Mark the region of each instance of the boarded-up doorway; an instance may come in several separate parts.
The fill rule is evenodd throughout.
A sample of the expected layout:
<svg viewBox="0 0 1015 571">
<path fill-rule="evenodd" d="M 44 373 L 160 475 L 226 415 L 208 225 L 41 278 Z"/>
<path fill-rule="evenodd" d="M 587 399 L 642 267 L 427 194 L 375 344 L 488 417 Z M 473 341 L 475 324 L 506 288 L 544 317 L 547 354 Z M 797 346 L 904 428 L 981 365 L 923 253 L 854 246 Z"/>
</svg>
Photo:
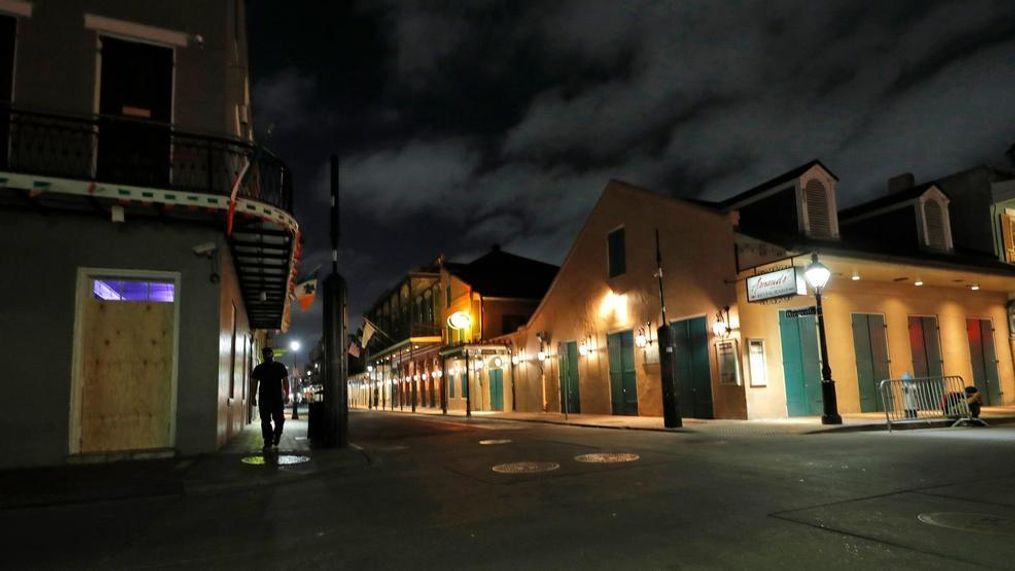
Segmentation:
<svg viewBox="0 0 1015 571">
<path fill-rule="evenodd" d="M 174 385 L 176 346 L 175 328 L 177 297 L 177 284 L 175 279 L 130 277 L 87 274 L 82 276 L 78 313 L 76 359 L 75 398 L 72 402 L 71 421 L 76 437 L 71 446 L 71 452 L 98 453 L 169 448 L 173 446 L 174 412 Z"/>
</svg>

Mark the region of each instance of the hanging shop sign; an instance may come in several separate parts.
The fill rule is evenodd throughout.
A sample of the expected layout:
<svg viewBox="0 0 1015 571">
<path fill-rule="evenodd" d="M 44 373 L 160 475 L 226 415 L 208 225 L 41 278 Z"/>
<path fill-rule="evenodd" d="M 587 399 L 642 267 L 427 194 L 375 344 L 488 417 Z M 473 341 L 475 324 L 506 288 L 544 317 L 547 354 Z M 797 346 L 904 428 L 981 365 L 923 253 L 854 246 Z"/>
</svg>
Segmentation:
<svg viewBox="0 0 1015 571">
<path fill-rule="evenodd" d="M 806 283 L 802 271 L 796 267 L 790 267 L 746 278 L 747 280 L 747 297 L 749 302 L 755 302 L 807 294 Z"/>
</svg>

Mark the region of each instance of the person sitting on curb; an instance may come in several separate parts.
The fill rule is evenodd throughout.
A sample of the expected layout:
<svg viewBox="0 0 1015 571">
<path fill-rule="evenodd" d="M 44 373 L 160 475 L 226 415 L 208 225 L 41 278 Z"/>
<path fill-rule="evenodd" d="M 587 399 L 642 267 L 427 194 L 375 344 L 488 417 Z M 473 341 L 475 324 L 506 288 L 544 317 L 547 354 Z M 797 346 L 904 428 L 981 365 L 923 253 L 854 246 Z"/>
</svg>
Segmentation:
<svg viewBox="0 0 1015 571">
<path fill-rule="evenodd" d="M 978 419 L 980 415 L 982 404 L 982 395 L 975 386 L 968 386 L 964 388 L 965 393 L 965 397 L 970 414 L 970 417 L 974 419 Z"/>
</svg>

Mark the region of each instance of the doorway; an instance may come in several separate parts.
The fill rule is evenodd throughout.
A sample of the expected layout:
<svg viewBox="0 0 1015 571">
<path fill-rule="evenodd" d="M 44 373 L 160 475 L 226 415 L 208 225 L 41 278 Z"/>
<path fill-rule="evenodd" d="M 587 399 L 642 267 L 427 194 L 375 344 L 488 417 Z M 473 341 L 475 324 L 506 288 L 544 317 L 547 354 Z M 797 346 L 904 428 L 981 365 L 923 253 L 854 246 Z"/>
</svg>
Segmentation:
<svg viewBox="0 0 1015 571">
<path fill-rule="evenodd" d="M 670 324 L 672 341 L 674 349 L 674 378 L 677 384 L 679 404 L 682 416 L 694 418 L 714 418 L 711 384 L 710 361 L 706 318 L 702 316 L 673 322 Z"/>
<path fill-rule="evenodd" d="M 779 316 L 787 405 L 787 414 L 792 417 L 797 416 L 818 416 L 822 414 L 821 367 L 818 346 L 816 318 L 813 314 L 792 315 L 786 310 L 780 310 Z"/>
<path fill-rule="evenodd" d="M 100 36 L 101 63 L 98 111 L 99 115 L 98 178 L 110 182 L 119 182 L 149 186 L 164 186 L 170 181 L 174 52 L 171 48 L 124 40 L 107 36 Z"/>
<path fill-rule="evenodd" d="M 890 378 L 890 372 L 885 317 L 881 314 L 853 313 L 852 318 L 852 326 L 861 412 L 884 412 L 884 405 L 879 395 L 879 382 Z"/>
<path fill-rule="evenodd" d="M 612 403 L 612 411 L 614 415 L 638 415 L 638 400 L 636 378 L 636 372 L 634 362 L 634 351 L 633 332 L 629 330 L 611 334 L 607 337 Z"/>
<path fill-rule="evenodd" d="M 504 411 L 503 396 L 503 369 L 489 369 L 490 387 L 490 396 L 491 410 L 500 411 Z"/>
<path fill-rule="evenodd" d="M 943 373 L 943 362 L 941 356 L 938 325 L 936 316 L 909 316 L 908 320 L 910 344 L 912 355 L 913 377 L 940 377 Z"/>
<path fill-rule="evenodd" d="M 78 308 L 75 329 L 75 361 L 71 413 L 71 453 L 96 453 L 169 448 L 174 444 L 178 300 L 178 275 L 140 276 L 82 270 L 79 276 Z"/>
<path fill-rule="evenodd" d="M 561 389 L 561 411 L 567 413 L 580 413 L 580 399 L 577 343 L 573 341 L 559 344 L 559 374 Z"/>
<path fill-rule="evenodd" d="M 985 404 L 992 405 L 997 405 L 1001 403 L 1001 395 L 994 338 L 994 329 L 990 319 L 966 319 L 973 378 L 973 383 L 983 397 Z"/>
</svg>

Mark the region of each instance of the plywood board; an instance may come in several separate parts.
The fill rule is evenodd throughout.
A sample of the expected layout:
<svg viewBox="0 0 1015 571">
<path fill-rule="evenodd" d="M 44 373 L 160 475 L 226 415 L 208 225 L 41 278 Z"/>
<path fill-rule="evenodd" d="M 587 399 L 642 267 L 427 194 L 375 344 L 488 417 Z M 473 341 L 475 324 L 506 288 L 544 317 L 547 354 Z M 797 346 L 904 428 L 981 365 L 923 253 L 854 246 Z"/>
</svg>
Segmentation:
<svg viewBox="0 0 1015 571">
<path fill-rule="evenodd" d="M 82 331 L 82 383 L 80 449 L 82 453 L 169 447 L 171 442 L 171 401 L 174 304 L 137 302 L 107 301 L 88 299 L 84 305 Z"/>
</svg>

